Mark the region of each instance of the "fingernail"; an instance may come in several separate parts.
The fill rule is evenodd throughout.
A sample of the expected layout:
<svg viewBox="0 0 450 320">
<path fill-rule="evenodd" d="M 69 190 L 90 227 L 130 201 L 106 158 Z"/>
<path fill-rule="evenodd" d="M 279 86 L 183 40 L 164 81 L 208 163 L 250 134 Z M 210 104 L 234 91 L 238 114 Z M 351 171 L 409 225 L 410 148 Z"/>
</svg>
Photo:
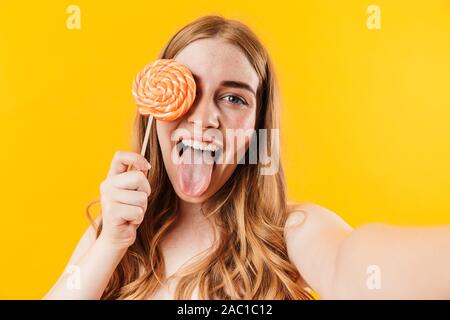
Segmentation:
<svg viewBox="0 0 450 320">
<path fill-rule="evenodd" d="M 151 168 L 151 165 L 146 161 L 144 161 L 144 166 L 146 170 L 147 168 L 147 170 Z"/>
<path fill-rule="evenodd" d="M 299 226 L 303 222 L 305 218 L 305 214 L 302 212 L 299 211 L 291 213 L 286 222 L 286 227 L 295 227 Z"/>
</svg>

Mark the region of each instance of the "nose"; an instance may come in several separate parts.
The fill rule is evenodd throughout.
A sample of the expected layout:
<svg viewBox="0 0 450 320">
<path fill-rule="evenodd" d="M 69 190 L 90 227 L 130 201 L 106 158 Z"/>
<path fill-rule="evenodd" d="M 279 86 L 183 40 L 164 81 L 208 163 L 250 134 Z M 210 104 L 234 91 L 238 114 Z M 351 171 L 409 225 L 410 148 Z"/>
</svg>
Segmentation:
<svg viewBox="0 0 450 320">
<path fill-rule="evenodd" d="M 205 129 L 210 128 L 219 128 L 219 112 L 213 100 L 213 99 L 204 96 L 202 97 L 198 97 L 199 99 L 193 104 L 188 113 L 187 121 L 195 125 L 196 126 L 200 126 Z"/>
</svg>

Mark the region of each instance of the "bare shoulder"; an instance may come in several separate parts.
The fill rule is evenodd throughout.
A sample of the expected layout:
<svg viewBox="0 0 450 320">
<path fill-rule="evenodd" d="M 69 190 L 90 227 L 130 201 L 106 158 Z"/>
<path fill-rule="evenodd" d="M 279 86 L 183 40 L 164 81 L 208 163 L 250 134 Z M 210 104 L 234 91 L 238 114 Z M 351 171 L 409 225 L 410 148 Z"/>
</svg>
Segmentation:
<svg viewBox="0 0 450 320">
<path fill-rule="evenodd" d="M 312 203 L 288 203 L 288 209 L 289 215 L 286 222 L 285 229 L 285 238 L 289 257 L 310 287 L 322 297 L 329 296 L 332 282 L 336 259 L 340 244 L 352 233 L 352 227 L 348 224 L 337 214 L 331 210 L 319 205 Z"/>
<path fill-rule="evenodd" d="M 317 204 L 306 202 L 301 203 L 288 203 L 288 210 L 289 217 L 288 217 L 286 225 L 289 225 L 290 218 L 294 217 L 296 213 L 300 213 L 304 217 L 302 224 L 304 224 L 305 228 L 311 227 L 312 228 L 342 228 L 347 230 L 351 228 L 340 216 L 331 210 Z"/>
<path fill-rule="evenodd" d="M 350 234 L 353 229 L 348 223 L 337 214 L 331 210 L 317 204 L 311 203 L 288 203 L 288 211 L 289 215 L 285 225 L 285 233 L 286 241 L 295 243 L 295 246 L 300 246 L 310 248 L 318 246 L 322 247 L 322 244 L 346 237 Z"/>
</svg>

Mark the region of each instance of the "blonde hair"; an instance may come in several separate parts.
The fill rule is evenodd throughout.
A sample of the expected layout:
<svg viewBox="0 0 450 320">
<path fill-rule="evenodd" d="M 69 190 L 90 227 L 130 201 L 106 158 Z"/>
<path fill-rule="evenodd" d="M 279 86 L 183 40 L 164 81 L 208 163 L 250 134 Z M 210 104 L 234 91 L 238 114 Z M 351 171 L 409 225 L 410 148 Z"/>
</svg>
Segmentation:
<svg viewBox="0 0 450 320">
<path fill-rule="evenodd" d="M 219 191 L 207 201 L 209 210 L 204 209 L 204 214 L 215 218 L 218 237 L 214 250 L 207 255 L 177 272 L 179 280 L 175 292 L 175 299 L 190 299 L 197 287 L 199 299 L 310 299 L 306 284 L 294 265 L 289 261 L 283 231 L 288 212 L 283 169 L 280 164 L 278 172 L 273 175 L 260 175 L 261 165 L 258 160 L 258 164 L 238 164 L 233 174 Z M 151 159 L 152 170 L 149 179 L 152 189 L 145 218 L 138 230 L 135 243 L 130 247 L 114 272 L 101 299 L 141 299 L 153 294 L 166 279 L 163 256 L 161 250 L 161 241 L 177 218 L 178 198 L 170 182 L 164 166 L 155 126 L 152 127 L 150 147 L 145 156 Z M 252 31 L 240 22 L 217 16 L 205 16 L 188 24 L 174 35 L 163 49 L 159 58 L 172 58 L 190 43 L 199 39 L 218 37 L 239 47 L 251 62 L 259 77 L 257 117 L 256 129 L 268 129 L 279 128 L 278 101 L 277 85 L 272 64 L 265 49 Z M 134 150 L 139 153 L 144 133 L 145 119 L 137 113 L 134 131 Z M 97 237 L 101 231 L 101 223 L 97 230 Z M 267 147 L 271 153 L 270 142 Z"/>
</svg>

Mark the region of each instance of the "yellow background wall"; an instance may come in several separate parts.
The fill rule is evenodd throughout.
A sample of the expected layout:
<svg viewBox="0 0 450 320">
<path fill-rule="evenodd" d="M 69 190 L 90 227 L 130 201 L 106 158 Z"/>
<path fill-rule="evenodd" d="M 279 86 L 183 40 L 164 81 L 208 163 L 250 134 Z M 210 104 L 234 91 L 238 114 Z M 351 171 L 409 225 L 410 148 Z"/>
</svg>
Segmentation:
<svg viewBox="0 0 450 320">
<path fill-rule="evenodd" d="M 427 225 L 450 222 L 450 0 L 412 1 L 363 0 L 345 1 L 199 1 L 47 1 L 1 1 L 0 9 L 0 168 L 1 197 L 0 206 L 0 298 L 41 298 L 58 277 L 80 236 L 88 225 L 84 212 L 85 204 L 96 196 L 115 150 L 129 148 L 130 130 L 135 109 L 130 93 L 131 81 L 140 68 L 155 58 L 166 41 L 179 27 L 204 14 L 217 13 L 242 20 L 253 28 L 271 52 L 280 80 L 283 97 L 283 152 L 289 195 L 292 200 L 313 201 L 337 212 L 353 225 L 377 221 L 399 224 Z M 367 8 L 371 3 L 381 7 L 381 30 L 369 30 L 366 25 Z M 68 30 L 66 9 L 72 3 L 81 8 L 81 30 Z"/>
</svg>

